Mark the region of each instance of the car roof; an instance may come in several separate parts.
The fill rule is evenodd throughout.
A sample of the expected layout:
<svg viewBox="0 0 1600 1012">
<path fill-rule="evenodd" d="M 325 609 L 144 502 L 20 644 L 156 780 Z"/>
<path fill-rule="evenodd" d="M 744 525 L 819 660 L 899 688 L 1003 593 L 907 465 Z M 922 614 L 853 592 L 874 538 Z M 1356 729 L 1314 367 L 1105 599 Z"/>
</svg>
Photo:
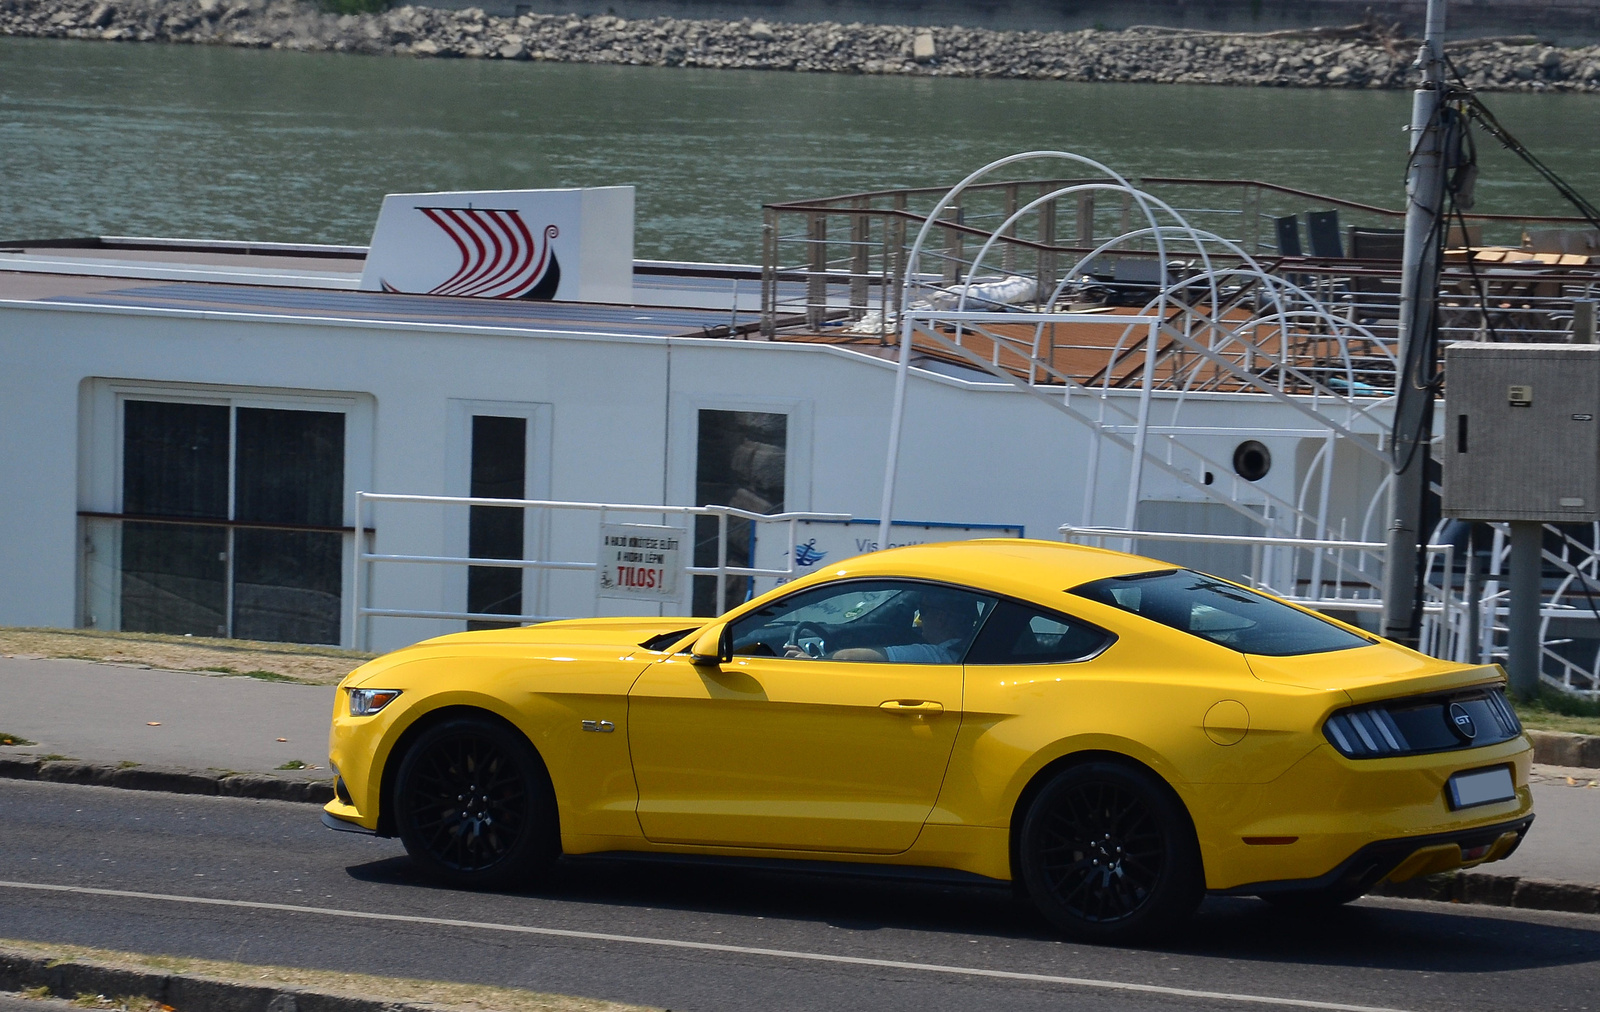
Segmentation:
<svg viewBox="0 0 1600 1012">
<path fill-rule="evenodd" d="M 1170 563 L 1131 554 L 1058 542 L 1020 539 L 985 539 L 907 546 L 853 558 L 825 568 L 817 577 L 909 577 L 973 586 L 1019 597 L 1038 599 L 1102 578 L 1176 568 Z"/>
</svg>

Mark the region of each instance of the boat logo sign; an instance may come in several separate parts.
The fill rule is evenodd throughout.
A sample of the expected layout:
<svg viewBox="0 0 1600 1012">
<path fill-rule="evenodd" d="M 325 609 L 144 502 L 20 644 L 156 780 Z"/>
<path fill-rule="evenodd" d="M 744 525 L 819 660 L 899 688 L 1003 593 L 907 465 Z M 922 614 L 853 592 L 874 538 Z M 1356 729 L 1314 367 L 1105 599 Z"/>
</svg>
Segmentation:
<svg viewBox="0 0 1600 1012">
<path fill-rule="evenodd" d="M 633 191 L 630 186 L 581 189 L 474 191 L 386 195 L 366 256 L 360 286 L 363 291 L 509 300 L 613 302 L 630 303 L 632 296 L 633 246 Z"/>
</svg>

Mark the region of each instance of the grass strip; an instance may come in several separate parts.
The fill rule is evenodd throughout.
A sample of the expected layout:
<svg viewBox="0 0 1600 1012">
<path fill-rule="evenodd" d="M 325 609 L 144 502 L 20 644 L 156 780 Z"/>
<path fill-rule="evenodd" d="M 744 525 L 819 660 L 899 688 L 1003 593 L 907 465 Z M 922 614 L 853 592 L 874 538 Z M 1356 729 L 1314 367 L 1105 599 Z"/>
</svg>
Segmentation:
<svg viewBox="0 0 1600 1012">
<path fill-rule="evenodd" d="M 146 633 L 129 633 L 87 629 L 64 629 L 21 627 L 0 627 L 0 655 L 16 655 L 145 665 L 155 668 L 309 684 L 334 684 L 355 667 L 376 655 L 336 647 Z"/>
<path fill-rule="evenodd" d="M 593 999 L 497 987 L 172 956 L 135 953 L 82 946 L 0 939 L 0 954 L 49 959 L 52 965 L 75 963 L 115 969 L 185 976 L 255 987 L 277 985 L 368 1001 L 427 1005 L 455 1009 L 500 1012 L 653 1012 L 645 1007 Z M 49 997 L 35 987 L 33 997 Z M 133 1002 L 149 1002 L 135 997 Z"/>
<path fill-rule="evenodd" d="M 1524 726 L 1531 729 L 1567 732 L 1600 736 L 1600 700 L 1575 696 L 1548 688 L 1544 688 L 1531 699 L 1514 703 L 1515 709 Z"/>
</svg>

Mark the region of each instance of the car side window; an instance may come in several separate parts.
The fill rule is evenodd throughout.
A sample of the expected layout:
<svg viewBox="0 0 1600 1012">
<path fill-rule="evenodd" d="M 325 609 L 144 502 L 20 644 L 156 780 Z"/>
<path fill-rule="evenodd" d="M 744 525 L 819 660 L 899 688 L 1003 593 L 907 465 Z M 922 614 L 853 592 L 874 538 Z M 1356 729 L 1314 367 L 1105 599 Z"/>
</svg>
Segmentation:
<svg viewBox="0 0 1600 1012">
<path fill-rule="evenodd" d="M 955 587 L 911 581 L 883 580 L 853 580 L 811 588 L 773 602 L 734 621 L 729 628 L 734 656 L 786 657 L 801 660 L 828 660 L 944 664 L 959 663 L 993 606 L 996 598 Z"/>
<path fill-rule="evenodd" d="M 1084 660 L 1096 655 L 1108 646 L 1114 637 L 1109 633 L 1076 618 L 1002 599 L 997 605 L 973 644 L 966 658 L 966 664 L 1016 664 L 1063 663 Z"/>
</svg>

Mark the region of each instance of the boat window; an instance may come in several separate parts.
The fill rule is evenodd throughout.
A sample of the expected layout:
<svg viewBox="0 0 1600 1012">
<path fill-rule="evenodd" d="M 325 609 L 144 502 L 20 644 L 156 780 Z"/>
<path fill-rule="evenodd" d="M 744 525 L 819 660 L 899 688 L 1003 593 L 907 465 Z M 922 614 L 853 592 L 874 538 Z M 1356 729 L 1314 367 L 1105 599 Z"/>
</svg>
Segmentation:
<svg viewBox="0 0 1600 1012">
<path fill-rule="evenodd" d="M 327 643 L 339 640 L 343 534 L 326 529 L 342 525 L 344 506 L 345 414 L 338 412 L 237 407 L 235 416 L 235 519 L 240 522 L 261 522 L 315 526 L 322 530 L 279 530 L 241 526 L 234 531 L 233 549 L 232 637 L 274 641 Z"/>
<path fill-rule="evenodd" d="M 798 660 L 834 660 L 945 664 L 959 663 L 996 602 L 993 597 L 942 585 L 900 580 L 859 580 L 814 587 L 771 603 L 736 620 L 731 627 L 732 652 L 737 656 L 789 657 Z"/>
<path fill-rule="evenodd" d="M 1194 571 L 1165 570 L 1099 580 L 1072 589 L 1069 593 L 1115 607 L 1250 655 L 1286 656 L 1333 651 L 1367 645 L 1374 640 L 1349 631 L 1321 617 L 1294 608 L 1266 596 Z"/>
<path fill-rule="evenodd" d="M 724 505 L 766 515 L 784 510 L 789 416 L 784 413 L 701 409 L 697 415 L 695 504 L 700 505 Z M 751 578 L 732 574 L 725 579 L 724 599 L 717 600 L 717 579 L 711 575 L 693 577 L 692 613 L 697 616 L 715 616 L 750 599 L 753 591 Z M 755 524 L 748 519 L 729 516 L 726 531 L 726 564 L 735 568 L 754 566 Z M 714 516 L 695 517 L 694 566 L 715 567 L 718 563 L 719 520 Z"/>
<path fill-rule="evenodd" d="M 469 495 L 482 498 L 525 499 L 528 420 L 524 417 L 487 415 L 472 416 Z M 469 509 L 469 556 L 482 559 L 524 559 L 525 509 L 475 505 Z M 470 566 L 468 570 L 467 612 L 477 614 L 502 614 L 516 616 L 523 613 L 524 570 L 510 567 Z M 517 621 L 468 620 L 468 629 L 516 627 Z"/>
<path fill-rule="evenodd" d="M 1003 599 L 998 603 L 973 644 L 965 659 L 966 664 L 1025 664 L 1074 662 L 1088 659 L 1101 653 L 1114 637 L 1103 630 L 1071 617 Z"/>
<path fill-rule="evenodd" d="M 123 517 L 119 560 L 121 630 L 313 643 L 339 643 L 342 581 L 345 413 L 137 399 L 123 401 Z"/>
</svg>

